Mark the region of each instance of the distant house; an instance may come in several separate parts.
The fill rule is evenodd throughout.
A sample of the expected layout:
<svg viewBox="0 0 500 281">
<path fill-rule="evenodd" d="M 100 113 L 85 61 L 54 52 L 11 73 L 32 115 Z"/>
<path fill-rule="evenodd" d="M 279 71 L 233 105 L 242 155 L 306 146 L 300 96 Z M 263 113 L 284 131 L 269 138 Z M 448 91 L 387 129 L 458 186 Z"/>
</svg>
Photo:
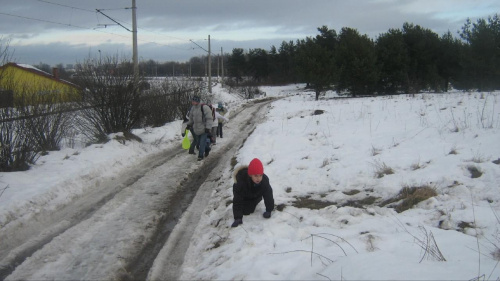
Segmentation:
<svg viewBox="0 0 500 281">
<path fill-rule="evenodd" d="M 58 69 L 54 68 L 52 74 L 45 72 L 30 65 L 24 64 L 8 63 L 0 67 L 0 102 L 1 106 L 10 106 L 14 103 L 20 102 L 27 103 L 44 103 L 59 102 L 76 101 L 80 96 L 80 90 L 78 86 L 70 82 L 60 79 L 58 75 Z"/>
</svg>

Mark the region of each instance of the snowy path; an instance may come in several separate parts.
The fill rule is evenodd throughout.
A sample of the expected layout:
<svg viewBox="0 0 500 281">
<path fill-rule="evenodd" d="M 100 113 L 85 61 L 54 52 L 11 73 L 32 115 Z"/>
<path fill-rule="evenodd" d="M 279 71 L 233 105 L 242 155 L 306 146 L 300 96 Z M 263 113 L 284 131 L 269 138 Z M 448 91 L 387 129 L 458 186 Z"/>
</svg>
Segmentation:
<svg viewBox="0 0 500 281">
<path fill-rule="evenodd" d="M 103 179 L 86 194 L 65 207 L 48 213 L 40 213 L 33 217 L 33 222 L 18 227 L 11 233 L 2 233 L 2 237 L 9 237 L 9 241 L 3 241 L 2 245 L 8 245 L 8 249 L 3 248 L 0 257 L 0 278 L 8 280 L 31 279 L 98 279 L 102 280 L 131 279 L 145 279 L 149 273 L 153 279 L 156 275 L 173 279 L 180 273 L 176 271 L 182 263 L 185 251 L 189 245 L 190 237 L 206 204 L 216 182 L 210 179 L 211 171 L 226 168 L 232 158 L 252 131 L 269 102 L 263 102 L 256 104 L 250 104 L 240 109 L 231 116 L 231 122 L 226 126 L 225 135 L 214 148 L 212 153 L 202 162 L 197 162 L 196 157 L 180 150 L 177 145 L 140 163 L 132 170 L 128 170 L 110 179 Z M 150 273 L 150 269 L 154 262 L 156 269 Z M 156 260 L 161 250 L 160 259 Z"/>
</svg>

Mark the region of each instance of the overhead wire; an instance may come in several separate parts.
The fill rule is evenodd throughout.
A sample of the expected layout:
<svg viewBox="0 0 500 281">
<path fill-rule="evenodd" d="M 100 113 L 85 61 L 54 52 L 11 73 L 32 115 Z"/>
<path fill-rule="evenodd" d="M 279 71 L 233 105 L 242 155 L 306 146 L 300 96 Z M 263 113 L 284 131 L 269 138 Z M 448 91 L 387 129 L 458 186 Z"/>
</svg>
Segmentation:
<svg viewBox="0 0 500 281">
<path fill-rule="evenodd" d="M 37 1 L 49 4 L 65 7 L 73 9 L 85 11 L 90 12 L 96 12 L 91 10 L 75 7 L 72 6 L 56 3 L 44 0 L 35 0 Z"/>
<path fill-rule="evenodd" d="M 45 0 L 34 0 L 36 1 L 44 3 L 63 7 L 78 10 L 94 13 L 96 13 L 96 18 L 98 22 L 98 26 L 100 24 L 99 17 L 99 11 L 114 11 L 118 10 L 131 9 L 131 7 L 120 8 L 112 9 L 101 9 L 91 10 L 72 6 L 53 2 Z M 157 32 L 153 32 L 143 28 L 138 28 L 138 29 L 157 35 L 183 41 L 188 42 L 195 44 L 199 48 L 205 51 L 207 51 L 197 44 L 191 39 L 181 38 L 173 36 L 162 34 Z M 185 48 L 175 47 L 174 45 L 170 45 L 156 42 L 148 40 L 138 39 L 140 41 L 146 43 L 150 43 L 162 46 L 183 50 L 195 50 L 195 47 L 189 48 Z M 70 24 L 66 24 L 49 21 L 44 22 L 63 25 L 73 27 L 85 28 L 86 27 L 81 27 Z M 93 28 L 92 30 L 123 37 L 122 35 L 117 34 L 110 32 L 104 32 Z M 43 21 L 45 20 L 42 20 L 20 16 L 18 16 L 22 18 Z M 126 24 L 130 25 L 130 23 L 122 20 L 118 20 L 114 19 L 118 22 L 122 22 Z"/>
<path fill-rule="evenodd" d="M 0 14 L 19 18 L 28 20 L 32 20 L 42 22 L 64 26 L 95 31 L 119 37 L 128 38 L 128 36 L 111 32 L 100 30 L 96 28 L 86 27 L 77 25 L 70 23 L 65 23 L 49 20 L 18 15 L 8 13 L 0 12 Z M 155 35 L 160 36 L 167 37 L 195 44 L 197 48 L 193 47 L 179 47 L 175 45 L 160 43 L 155 41 L 140 39 L 138 37 L 138 40 L 144 43 L 148 43 L 166 47 L 180 50 L 189 51 L 194 51 L 199 48 L 199 49 L 207 51 L 199 45 L 195 43 L 192 39 L 181 38 L 173 36 L 162 34 L 157 32 L 153 32 L 149 30 L 143 28 L 139 28 L 139 29 Z M 87 9 L 66 5 L 52 2 L 45 0 L 36 0 L 36 1 L 48 4 L 59 6 L 66 8 L 78 10 L 88 12 L 95 13 L 97 22 L 100 23 L 99 18 L 99 13 L 95 11 Z M 119 9 L 101 9 L 104 10 L 116 10 L 131 9 L 129 8 L 123 8 Z M 125 23 L 130 25 L 131 24 L 125 21 L 120 21 Z"/>
<path fill-rule="evenodd" d="M 126 38 L 128 38 L 128 36 L 111 32 L 109 32 L 93 28 L 86 27 L 80 26 L 73 24 L 64 23 L 47 20 L 17 15 L 1 12 L 0 13 L 2 15 L 3 15 L 15 17 L 24 19 L 31 20 L 48 23 L 71 27 L 99 32 L 116 36 Z M 152 41 L 148 40 L 138 39 L 138 41 L 140 41 L 144 43 L 151 43 L 153 44 L 171 48 L 188 51 L 189 50 L 193 50 L 196 48 L 187 48 L 177 47 L 174 45 L 170 45 L 162 43 Z"/>
<path fill-rule="evenodd" d="M 0 14 L 25 19 L 37 21 L 44 22 L 48 23 L 61 25 L 66 26 L 75 27 L 83 29 L 88 29 L 88 27 L 76 26 L 78 25 L 63 23 L 47 20 L 34 18 L 23 16 L 0 12 Z"/>
</svg>

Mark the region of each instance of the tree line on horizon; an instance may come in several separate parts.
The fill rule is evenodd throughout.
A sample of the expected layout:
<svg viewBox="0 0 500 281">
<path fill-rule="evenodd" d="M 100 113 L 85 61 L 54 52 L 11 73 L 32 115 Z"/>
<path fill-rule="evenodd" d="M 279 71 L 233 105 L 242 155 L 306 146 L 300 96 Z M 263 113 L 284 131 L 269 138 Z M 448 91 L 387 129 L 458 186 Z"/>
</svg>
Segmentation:
<svg viewBox="0 0 500 281">
<path fill-rule="evenodd" d="M 446 92 L 452 87 L 459 90 L 469 90 L 490 91 L 500 89 L 500 17 L 496 14 L 486 19 L 479 19 L 474 23 L 468 20 L 458 32 L 459 38 L 454 37 L 450 31 L 441 36 L 429 29 L 409 23 L 404 23 L 402 29 L 392 29 L 378 36 L 377 40 L 372 40 L 366 35 L 362 35 L 355 29 L 347 27 L 342 28 L 339 33 L 325 26 L 318 28 L 319 35 L 295 41 L 283 42 L 279 48 L 272 46 L 270 51 L 259 49 L 251 49 L 247 54 L 241 49 L 234 49 L 228 60 L 228 75 L 238 81 L 247 76 L 258 82 L 273 84 L 296 82 L 306 82 L 318 95 L 327 89 L 331 89 L 354 96 L 363 95 L 412 94 L 425 91 Z"/>
<path fill-rule="evenodd" d="M 317 28 L 319 35 L 289 42 L 283 41 L 279 47 L 273 46 L 268 50 L 257 48 L 246 51 L 242 48 L 234 48 L 230 54 L 212 56 L 212 76 L 221 76 L 223 64 L 225 78 L 234 84 L 273 85 L 293 83 L 305 83 L 316 92 L 317 97 L 327 89 L 354 96 L 370 95 L 411 94 L 425 91 L 446 92 L 450 89 L 488 91 L 500 89 L 500 16 L 496 14 L 485 19 L 478 19 L 475 23 L 468 19 L 457 33 L 458 38 L 449 31 L 440 36 L 431 30 L 418 25 L 406 22 L 401 28 L 391 29 L 381 34 L 374 40 L 352 28 L 344 27 L 338 32 L 325 26 Z M 139 66 L 142 75 L 159 77 L 174 76 L 207 76 L 208 56 L 193 57 L 187 62 L 171 62 L 159 63 L 152 60 L 141 61 Z M 50 65 L 40 65 L 42 69 Z M 63 68 L 61 75 L 65 74 Z"/>
</svg>

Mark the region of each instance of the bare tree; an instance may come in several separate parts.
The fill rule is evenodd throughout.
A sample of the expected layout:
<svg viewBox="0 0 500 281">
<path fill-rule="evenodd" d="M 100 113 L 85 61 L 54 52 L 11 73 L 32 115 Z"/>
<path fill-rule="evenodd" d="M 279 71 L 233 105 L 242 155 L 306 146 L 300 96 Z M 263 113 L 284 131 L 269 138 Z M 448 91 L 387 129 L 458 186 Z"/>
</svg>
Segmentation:
<svg viewBox="0 0 500 281">
<path fill-rule="evenodd" d="M 62 93 L 48 85 L 42 86 L 37 81 L 27 82 L 17 82 L 13 75 L 6 73 L 0 73 L 1 85 L 6 92 L 1 93 L 3 98 L 7 92 L 11 99 L 7 102 L 3 102 L 0 111 L 0 171 L 12 171 L 27 170 L 31 164 L 34 164 L 43 151 L 58 150 L 61 141 L 66 136 L 71 124 L 71 115 L 67 110 L 71 103 L 62 101 L 66 93 Z M 0 60 L 4 62 L 9 61 L 11 56 L 7 46 L 0 38 Z"/>
<path fill-rule="evenodd" d="M 166 79 L 153 84 L 147 94 L 143 95 L 141 104 L 142 116 L 141 126 L 151 126 L 155 127 L 164 125 L 165 123 L 184 118 L 188 111 L 191 105 L 191 99 L 193 95 L 201 96 L 202 89 L 202 85 L 201 81 L 189 80 L 168 80 Z"/>
<path fill-rule="evenodd" d="M 13 171 L 29 170 L 29 164 L 33 164 L 39 156 L 39 154 L 34 147 L 34 141 L 32 138 L 26 125 L 25 119 L 19 118 L 20 116 L 19 112 L 15 109 L 10 107 L 0 109 L 0 117 L 2 120 L 9 119 L 11 121 L 2 121 L 0 124 L 0 171 L 8 172 Z"/>
<path fill-rule="evenodd" d="M 15 108 L 3 106 L 0 110 L 0 140 L 0 171 L 9 171 L 26 170 L 29 168 L 29 164 L 35 162 L 38 155 L 33 149 L 33 143 L 28 130 L 23 119 L 19 119 L 20 113 Z M 9 40 L 0 37 L 0 61 L 3 65 L 11 59 L 12 55 L 9 50 Z M 0 71 L 0 80 L 2 85 L 6 85 L 7 79 L 2 71 Z M 2 97 L 7 95 L 6 91 L 1 93 Z M 12 97 L 12 91 L 8 90 L 8 94 Z M 12 100 L 7 103 L 12 106 Z"/>
<path fill-rule="evenodd" d="M 138 83 L 134 83 L 133 66 L 131 62 L 126 60 L 120 60 L 115 56 L 97 60 L 90 58 L 77 66 L 75 82 L 83 89 L 80 105 L 82 109 L 79 116 L 76 120 L 82 130 L 82 133 L 92 141 L 102 142 L 107 140 L 107 135 L 111 133 L 124 132 L 129 132 L 140 121 L 140 90 L 139 85 L 144 83 L 143 77 L 140 77 Z"/>
<path fill-rule="evenodd" d="M 5 37 L 0 37 L 0 66 L 4 65 L 11 60 L 12 56 L 13 55 L 9 52 L 9 48 L 10 40 L 6 39 L 3 38 Z M 12 91 L 8 91 L 0 87 L 0 107 L 4 107 L 13 103 L 13 95 Z M 0 81 L 2 81 L 4 76 L 3 69 L 0 69 Z"/>
<path fill-rule="evenodd" d="M 43 152 L 59 150 L 61 141 L 67 136 L 72 125 L 74 112 L 69 110 L 75 105 L 70 101 L 66 101 L 62 95 L 56 90 L 40 88 L 32 90 L 27 88 L 24 90 L 16 93 L 15 108 L 19 114 L 24 119 L 24 124 L 28 130 L 30 138 L 33 140 L 33 149 L 37 152 Z"/>
<path fill-rule="evenodd" d="M 11 60 L 13 54 L 9 51 L 10 41 L 9 39 L 5 39 L 4 37 L 0 37 L 0 61 L 1 65 L 3 65 Z"/>
</svg>

